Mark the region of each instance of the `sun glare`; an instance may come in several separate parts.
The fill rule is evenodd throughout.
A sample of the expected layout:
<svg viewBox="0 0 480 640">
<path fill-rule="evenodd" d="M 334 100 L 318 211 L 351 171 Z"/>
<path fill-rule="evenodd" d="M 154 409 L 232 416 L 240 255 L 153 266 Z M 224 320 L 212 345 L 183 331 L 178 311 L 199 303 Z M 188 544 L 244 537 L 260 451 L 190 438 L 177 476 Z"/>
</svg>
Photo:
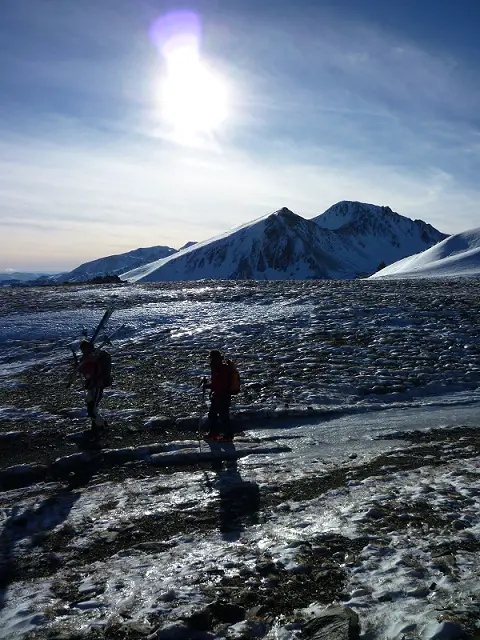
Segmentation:
<svg viewBox="0 0 480 640">
<path fill-rule="evenodd" d="M 219 77 L 197 58 L 187 55 L 183 51 L 171 55 L 167 62 L 167 73 L 162 83 L 160 96 L 162 116 L 165 120 L 180 137 L 189 138 L 199 135 L 211 133 L 221 125 L 227 116 L 227 93 L 225 85 Z"/>
<path fill-rule="evenodd" d="M 227 118 L 229 110 L 227 83 L 200 57 L 200 41 L 201 29 L 199 16 L 190 12 L 173 12 L 159 19 L 152 28 L 152 36 L 165 61 L 165 72 L 160 84 L 160 94 L 159 98 L 161 118 L 168 127 L 174 138 L 186 144 L 192 144 L 204 137 L 210 136 L 216 132 Z"/>
</svg>

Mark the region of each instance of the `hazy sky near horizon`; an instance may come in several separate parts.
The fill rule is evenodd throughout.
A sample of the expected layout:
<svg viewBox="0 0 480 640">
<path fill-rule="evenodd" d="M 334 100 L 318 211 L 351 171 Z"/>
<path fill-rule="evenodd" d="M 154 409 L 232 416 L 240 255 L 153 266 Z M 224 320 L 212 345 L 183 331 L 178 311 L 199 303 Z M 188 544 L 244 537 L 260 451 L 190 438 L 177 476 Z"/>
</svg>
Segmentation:
<svg viewBox="0 0 480 640">
<path fill-rule="evenodd" d="M 0 13 L 0 269 L 63 271 L 89 260 L 143 246 L 164 245 L 178 248 L 190 240 L 200 241 L 284 206 L 305 217 L 314 217 L 339 200 L 356 200 L 389 206 L 400 214 L 422 219 L 449 234 L 480 226 L 480 89 L 479 0 L 298 0 L 196 0 L 182 3 L 141 0 L 1 0 Z"/>
</svg>

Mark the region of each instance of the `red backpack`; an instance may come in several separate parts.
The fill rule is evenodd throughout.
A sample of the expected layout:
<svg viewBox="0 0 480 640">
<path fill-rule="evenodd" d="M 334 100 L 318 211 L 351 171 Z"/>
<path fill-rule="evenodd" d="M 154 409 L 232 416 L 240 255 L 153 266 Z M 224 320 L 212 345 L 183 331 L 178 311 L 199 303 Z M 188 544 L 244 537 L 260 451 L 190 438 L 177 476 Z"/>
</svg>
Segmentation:
<svg viewBox="0 0 480 640">
<path fill-rule="evenodd" d="M 232 360 L 227 359 L 225 361 L 229 368 L 230 372 L 230 392 L 233 396 L 239 394 L 240 390 L 241 381 L 240 379 L 240 375 L 237 368 L 235 364 Z"/>
<path fill-rule="evenodd" d="M 102 349 L 98 349 L 97 354 L 100 368 L 102 387 L 104 388 L 109 387 L 113 384 L 112 375 L 112 362 L 110 353 Z"/>
</svg>

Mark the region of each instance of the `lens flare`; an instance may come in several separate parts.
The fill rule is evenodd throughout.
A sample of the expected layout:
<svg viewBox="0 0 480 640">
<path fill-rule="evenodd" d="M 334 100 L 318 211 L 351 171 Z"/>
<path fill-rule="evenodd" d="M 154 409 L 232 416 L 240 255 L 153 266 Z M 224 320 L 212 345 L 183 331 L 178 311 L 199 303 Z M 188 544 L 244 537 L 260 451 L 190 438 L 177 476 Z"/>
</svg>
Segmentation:
<svg viewBox="0 0 480 640">
<path fill-rule="evenodd" d="M 201 45 L 201 20 L 198 14 L 190 11 L 172 11 L 158 18 L 153 24 L 150 29 L 150 37 L 160 54 L 167 59 L 178 51 L 189 50 L 199 53 Z"/>
</svg>

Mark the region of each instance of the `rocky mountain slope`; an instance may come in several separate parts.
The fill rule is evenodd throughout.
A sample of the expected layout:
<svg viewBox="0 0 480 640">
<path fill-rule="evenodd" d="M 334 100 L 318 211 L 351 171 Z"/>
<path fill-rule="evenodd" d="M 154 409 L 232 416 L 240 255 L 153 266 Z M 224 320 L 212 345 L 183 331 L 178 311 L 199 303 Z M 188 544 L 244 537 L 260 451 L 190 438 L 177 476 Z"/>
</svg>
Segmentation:
<svg viewBox="0 0 480 640">
<path fill-rule="evenodd" d="M 349 239 L 352 245 L 351 251 L 357 251 L 358 255 L 364 258 L 363 262 L 358 261 L 358 267 L 365 272 L 372 272 L 376 270 L 379 264 L 383 262 L 388 265 L 409 255 L 419 253 L 445 239 L 447 235 L 439 231 L 429 224 L 421 220 L 412 220 L 393 211 L 387 206 L 380 206 L 358 202 L 344 201 L 334 205 L 312 220 L 324 228 L 332 230 Z"/>
<path fill-rule="evenodd" d="M 386 264 L 422 250 L 444 239 L 446 235 L 421 221 L 413 221 L 393 212 L 388 207 L 345 202 L 339 203 L 317 218 L 307 220 L 285 208 L 177 253 L 169 257 L 121 274 L 122 278 L 132 282 L 179 281 L 205 279 L 245 279 L 266 280 L 328 278 L 342 279 L 368 275 L 375 272 L 382 262 Z"/>
<path fill-rule="evenodd" d="M 244 279 L 267 280 L 320 278 L 350 278 L 355 272 L 355 263 L 345 258 L 339 259 L 335 256 L 339 252 L 346 256 L 350 250 L 348 240 L 318 225 L 295 214 L 285 207 L 276 212 L 182 251 L 173 256 L 125 273 L 121 277 L 132 282 L 197 280 L 206 278 L 221 279 Z"/>
</svg>

